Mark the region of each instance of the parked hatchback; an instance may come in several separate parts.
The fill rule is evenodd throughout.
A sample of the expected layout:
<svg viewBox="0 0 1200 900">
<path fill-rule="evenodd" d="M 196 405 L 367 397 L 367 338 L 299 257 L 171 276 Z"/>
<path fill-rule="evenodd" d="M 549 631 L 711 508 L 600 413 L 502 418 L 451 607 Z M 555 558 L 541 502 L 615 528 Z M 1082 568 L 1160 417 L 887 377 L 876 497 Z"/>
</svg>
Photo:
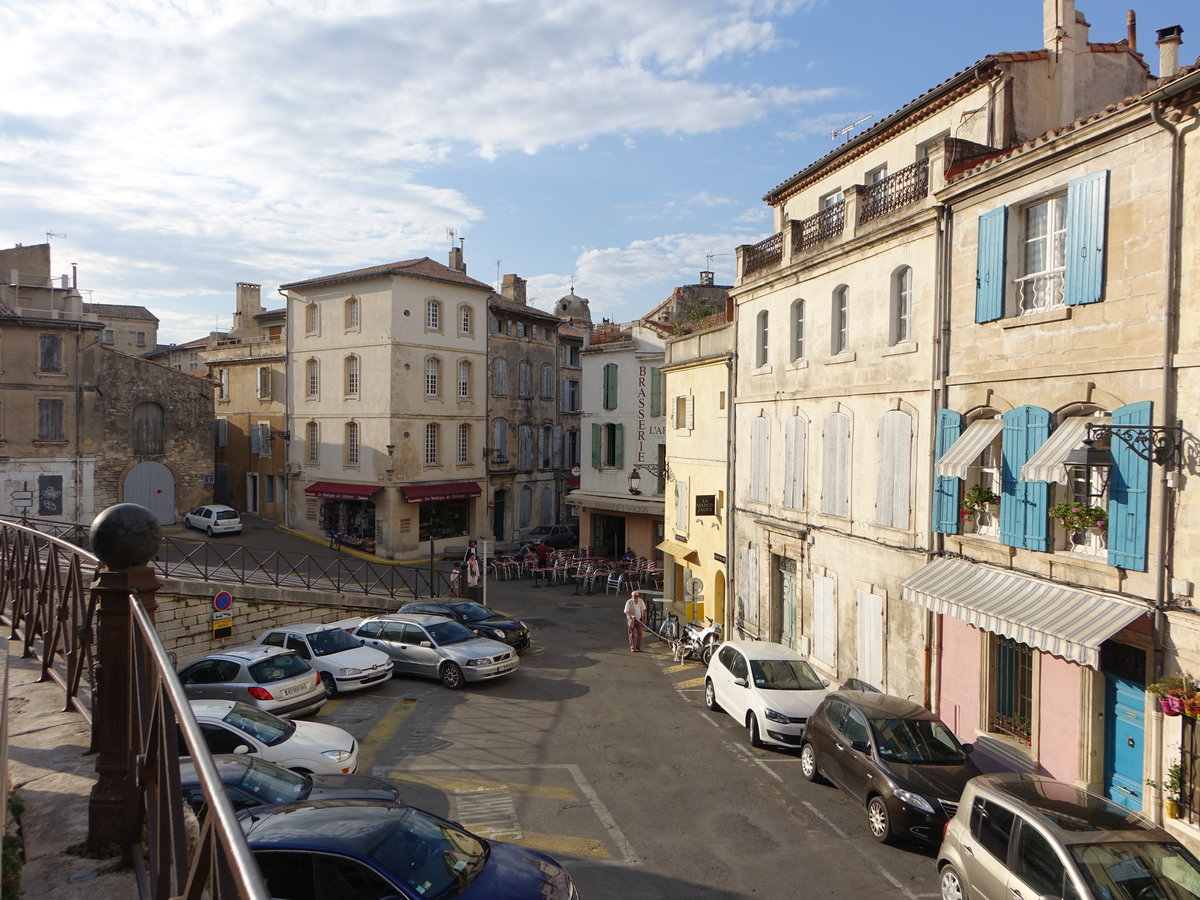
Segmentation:
<svg viewBox="0 0 1200 900">
<path fill-rule="evenodd" d="M 1200 896 L 1200 861 L 1173 836 L 1122 806 L 1064 782 L 1021 772 L 979 776 L 966 785 L 957 813 L 949 823 L 938 856 L 942 900 L 1004 900 L 1053 897 L 1069 900 L 1188 900 Z"/>
<path fill-rule="evenodd" d="M 385 779 L 373 776 L 352 774 L 303 774 L 246 754 L 217 754 L 211 757 L 218 776 L 235 811 L 266 805 L 309 800 L 371 800 L 400 803 L 398 787 Z M 207 803 L 195 765 L 189 757 L 180 761 L 180 778 L 183 797 L 199 814 Z"/>
<path fill-rule="evenodd" d="M 843 690 L 830 694 L 809 720 L 801 752 L 801 772 L 811 781 L 828 779 L 866 807 L 871 834 L 881 842 L 899 838 L 927 844 L 936 844 L 948 819 L 954 815 L 965 784 L 981 772 L 968 757 L 971 747 L 964 747 L 937 716 L 913 701 L 876 692 Z"/>
<path fill-rule="evenodd" d="M 827 695 L 827 683 L 819 677 L 802 655 L 778 643 L 753 640 L 736 640 L 723 643 L 709 661 L 705 678 L 705 701 L 710 711 L 724 709 L 733 719 L 749 729 L 751 745 L 757 747 L 767 744 L 795 747 L 801 743 L 809 717 Z"/>
<path fill-rule="evenodd" d="M 185 527 L 204 531 L 210 536 L 218 534 L 236 534 L 242 532 L 242 524 L 239 513 L 233 508 L 222 505 L 209 505 L 199 507 L 186 514 L 184 518 Z"/>
<path fill-rule="evenodd" d="M 192 700 L 190 705 L 211 753 L 251 754 L 284 767 L 303 773 L 328 774 L 354 774 L 357 770 L 358 746 L 353 737 L 341 728 L 317 722 L 287 720 L 240 702 L 217 700 Z"/>
<path fill-rule="evenodd" d="M 387 680 L 392 675 L 393 665 L 388 655 L 364 646 L 347 632 L 341 623 L 317 624 L 306 623 L 277 627 L 264 632 L 256 639 L 259 644 L 287 648 L 295 651 L 318 671 L 329 695 L 333 696 L 342 691 L 358 690 Z"/>
<path fill-rule="evenodd" d="M 241 701 L 282 717 L 303 716 L 317 711 L 328 701 L 327 693 L 318 673 L 294 651 L 272 646 L 251 645 L 242 647 L 229 648 L 206 656 L 183 667 L 177 675 L 189 699 L 213 699 Z"/>
<path fill-rule="evenodd" d="M 352 632 L 367 646 L 387 653 L 394 662 L 397 673 L 436 678 L 447 688 L 459 689 L 467 682 L 488 680 L 511 673 L 518 668 L 520 661 L 516 651 L 508 645 L 492 639 L 480 637 L 459 623 L 439 616 L 419 614 L 392 614 L 365 618 Z"/>
<path fill-rule="evenodd" d="M 532 543 L 543 543 L 552 548 L 560 549 L 578 546 L 579 536 L 578 530 L 575 526 L 565 525 L 542 525 L 534 528 L 525 534 L 525 540 Z"/>
<path fill-rule="evenodd" d="M 442 602 L 431 602 L 419 601 L 406 604 L 399 611 L 406 614 L 419 613 L 446 617 L 457 621 L 478 635 L 504 642 L 519 651 L 528 647 L 530 643 L 529 629 L 521 620 L 510 617 L 476 601 Z"/>
</svg>

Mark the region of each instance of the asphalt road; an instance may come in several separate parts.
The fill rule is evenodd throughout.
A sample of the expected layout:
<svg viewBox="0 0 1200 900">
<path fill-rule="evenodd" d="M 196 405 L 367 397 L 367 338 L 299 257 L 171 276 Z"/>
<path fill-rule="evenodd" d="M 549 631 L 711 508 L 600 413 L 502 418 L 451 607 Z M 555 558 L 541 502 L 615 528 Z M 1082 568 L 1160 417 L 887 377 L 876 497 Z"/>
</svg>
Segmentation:
<svg viewBox="0 0 1200 900">
<path fill-rule="evenodd" d="M 751 749 L 745 729 L 703 705 L 703 669 L 698 663 L 674 664 L 665 645 L 649 643 L 644 654 L 628 653 L 621 614 L 623 595 L 574 596 L 569 585 L 534 589 L 528 581 L 490 583 L 489 604 L 526 620 L 536 641 L 515 674 L 454 693 L 431 681 L 403 678 L 331 701 L 316 719 L 345 727 L 361 741 L 360 769 L 398 781 L 406 801 L 458 821 L 480 834 L 545 851 L 569 867 L 584 898 L 875 898 L 936 898 L 937 882 L 931 851 L 876 844 L 867 831 L 864 811 L 834 788 L 803 781 L 795 752 Z"/>
</svg>

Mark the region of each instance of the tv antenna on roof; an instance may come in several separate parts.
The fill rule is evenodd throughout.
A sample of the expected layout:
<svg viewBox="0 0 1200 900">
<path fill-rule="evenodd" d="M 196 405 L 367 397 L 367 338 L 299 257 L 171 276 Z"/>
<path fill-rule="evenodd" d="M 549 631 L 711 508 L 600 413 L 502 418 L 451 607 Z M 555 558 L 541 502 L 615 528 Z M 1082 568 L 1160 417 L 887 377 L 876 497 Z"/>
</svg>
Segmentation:
<svg viewBox="0 0 1200 900">
<path fill-rule="evenodd" d="M 830 137 L 831 140 L 835 140 L 839 137 L 850 132 L 858 126 L 872 118 L 873 117 L 869 115 L 863 117 L 851 124 L 842 128 L 831 132 Z"/>
<path fill-rule="evenodd" d="M 730 255 L 729 253 L 717 253 L 713 251 L 708 251 L 706 254 L 706 269 L 711 271 L 713 259 L 718 257 L 722 257 Z"/>
<path fill-rule="evenodd" d="M 50 231 L 45 232 L 48 244 L 52 238 L 65 238 L 68 236 L 64 233 L 57 233 Z"/>
<path fill-rule="evenodd" d="M 458 230 L 453 227 L 448 227 L 446 230 L 446 234 L 449 241 L 452 246 L 454 242 L 458 237 Z"/>
</svg>

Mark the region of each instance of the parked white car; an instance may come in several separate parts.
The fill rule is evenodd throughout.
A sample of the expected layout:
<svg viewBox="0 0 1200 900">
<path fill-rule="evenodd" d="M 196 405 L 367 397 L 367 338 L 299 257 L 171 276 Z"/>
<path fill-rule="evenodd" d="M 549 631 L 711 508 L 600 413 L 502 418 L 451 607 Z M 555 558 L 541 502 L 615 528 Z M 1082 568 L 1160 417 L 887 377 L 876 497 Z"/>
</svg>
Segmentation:
<svg viewBox="0 0 1200 900">
<path fill-rule="evenodd" d="M 185 527 L 204 531 L 210 536 L 218 534 L 240 534 L 242 530 L 242 524 L 239 513 L 231 507 L 222 505 L 208 505 L 196 508 L 185 515 L 184 520 Z"/>
<path fill-rule="evenodd" d="M 287 720 L 241 702 L 220 700 L 194 700 L 190 702 L 193 714 L 199 723 L 211 753 L 254 754 L 259 758 L 302 773 L 323 774 L 354 774 L 358 767 L 358 745 L 352 736 L 341 728 L 316 722 Z M 181 744 L 181 751 L 186 753 L 186 747 Z"/>
<path fill-rule="evenodd" d="M 768 744 L 797 748 L 801 745 L 807 721 L 828 693 L 828 682 L 818 676 L 804 657 L 795 651 L 778 643 L 752 640 L 737 640 L 723 643 L 709 662 L 705 679 L 705 702 L 710 710 L 724 710 L 735 720 L 749 729 L 751 745 L 758 747 Z"/>
<path fill-rule="evenodd" d="M 258 637 L 256 643 L 281 647 L 294 650 L 319 672 L 329 695 L 333 696 L 342 691 L 353 691 L 386 681 L 393 673 L 393 662 L 388 654 L 365 646 L 338 623 L 305 623 L 278 627 L 267 630 Z"/>
</svg>

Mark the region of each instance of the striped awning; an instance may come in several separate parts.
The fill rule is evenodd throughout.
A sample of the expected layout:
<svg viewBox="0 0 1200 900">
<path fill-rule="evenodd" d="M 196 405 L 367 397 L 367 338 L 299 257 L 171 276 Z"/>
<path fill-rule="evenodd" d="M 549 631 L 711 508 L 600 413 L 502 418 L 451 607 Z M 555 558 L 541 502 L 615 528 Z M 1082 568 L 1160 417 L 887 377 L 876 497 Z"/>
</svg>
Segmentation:
<svg viewBox="0 0 1200 900">
<path fill-rule="evenodd" d="M 1002 420 L 995 418 L 975 420 L 943 454 L 935 464 L 935 473 L 940 476 L 946 476 L 964 479 L 968 477 L 968 468 L 976 463 L 983 451 L 1001 430 Z"/>
<path fill-rule="evenodd" d="M 937 558 L 902 583 L 902 598 L 937 613 L 949 615 L 985 631 L 994 633 L 1082 665 L 1098 668 L 1099 644 L 1149 611 L 1149 607 L 1122 598 L 1085 591 L 957 559 Z"/>
<path fill-rule="evenodd" d="M 1056 482 L 1065 485 L 1069 483 L 1069 475 L 1063 463 L 1069 453 L 1081 445 L 1086 436 L 1087 423 L 1099 423 L 1106 419 L 1090 417 L 1072 417 L 1066 419 L 1051 433 L 1049 437 L 1029 458 L 1021 467 L 1019 477 L 1021 481 L 1032 482 Z"/>
<path fill-rule="evenodd" d="M 580 508 L 654 516 L 660 518 L 664 515 L 664 501 L 660 499 L 630 496 L 626 498 L 604 494 L 600 494 L 575 490 L 567 494 L 566 501 L 568 505 L 574 505 Z"/>
</svg>

